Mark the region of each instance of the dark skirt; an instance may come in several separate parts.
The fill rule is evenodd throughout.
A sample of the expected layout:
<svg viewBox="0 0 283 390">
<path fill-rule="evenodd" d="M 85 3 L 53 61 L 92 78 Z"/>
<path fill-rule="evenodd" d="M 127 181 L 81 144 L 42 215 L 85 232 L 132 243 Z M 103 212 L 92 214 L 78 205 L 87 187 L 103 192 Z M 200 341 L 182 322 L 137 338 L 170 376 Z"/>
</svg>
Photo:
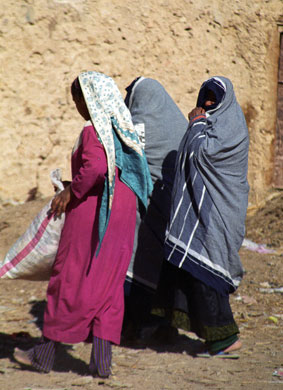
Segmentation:
<svg viewBox="0 0 283 390">
<path fill-rule="evenodd" d="M 172 325 L 189 330 L 197 334 L 197 336 L 209 343 L 226 339 L 240 332 L 235 322 L 229 301 L 229 295 L 222 295 L 214 289 L 208 286 L 187 272 L 172 265 L 166 261 L 164 262 L 158 290 L 153 303 L 156 313 L 161 309 Z"/>
</svg>

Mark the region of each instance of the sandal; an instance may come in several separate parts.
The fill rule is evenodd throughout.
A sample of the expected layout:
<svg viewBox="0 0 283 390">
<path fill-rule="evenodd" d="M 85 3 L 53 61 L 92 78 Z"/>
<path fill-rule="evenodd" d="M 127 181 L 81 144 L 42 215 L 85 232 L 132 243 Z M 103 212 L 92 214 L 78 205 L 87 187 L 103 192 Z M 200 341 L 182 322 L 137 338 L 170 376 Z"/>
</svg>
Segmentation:
<svg viewBox="0 0 283 390">
<path fill-rule="evenodd" d="M 200 353 L 196 354 L 196 357 L 207 358 L 211 358 L 216 357 L 214 358 L 229 359 L 238 359 L 239 357 L 239 355 L 234 353 L 225 352 L 221 351 L 215 354 L 211 354 L 211 353 L 207 351 L 203 353 Z"/>
</svg>

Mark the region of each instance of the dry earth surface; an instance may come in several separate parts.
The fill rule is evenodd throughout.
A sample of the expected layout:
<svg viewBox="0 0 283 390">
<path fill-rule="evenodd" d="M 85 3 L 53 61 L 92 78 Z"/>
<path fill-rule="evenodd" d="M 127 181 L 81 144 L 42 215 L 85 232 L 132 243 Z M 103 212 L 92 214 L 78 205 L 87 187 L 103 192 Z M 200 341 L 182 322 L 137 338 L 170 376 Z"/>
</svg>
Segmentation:
<svg viewBox="0 0 283 390">
<path fill-rule="evenodd" d="M 266 390 L 283 388 L 283 377 L 278 376 L 283 366 L 283 343 L 282 326 L 283 322 L 282 293 L 272 290 L 283 286 L 282 276 L 283 272 L 282 260 L 283 244 L 283 194 L 279 193 L 247 219 L 247 237 L 252 240 L 272 246 L 275 252 L 270 254 L 257 253 L 241 248 L 241 256 L 246 272 L 245 277 L 239 289 L 230 299 L 236 319 L 240 327 L 243 346 L 238 360 L 206 359 L 196 358 L 192 355 L 201 342 L 193 334 L 179 330 L 179 335 L 169 343 L 165 340 L 157 342 L 154 338 L 143 344 L 114 346 L 113 351 L 113 375 L 106 381 L 89 376 L 87 365 L 90 353 L 90 345 L 82 343 L 73 346 L 64 344 L 60 347 L 56 360 L 54 369 L 49 375 L 20 369 L 11 356 L 15 345 L 27 350 L 39 337 L 47 283 L 18 280 L 0 280 L 0 390 L 54 390 L 99 389 L 104 388 L 144 390 L 149 389 L 189 389 L 194 390 L 211 389 L 215 390 L 238 389 L 247 389 Z M 19 206 L 7 206 L 0 209 L 0 252 L 1 258 L 18 237 L 22 234 L 41 207 L 46 203 L 47 198 L 28 202 Z"/>
</svg>

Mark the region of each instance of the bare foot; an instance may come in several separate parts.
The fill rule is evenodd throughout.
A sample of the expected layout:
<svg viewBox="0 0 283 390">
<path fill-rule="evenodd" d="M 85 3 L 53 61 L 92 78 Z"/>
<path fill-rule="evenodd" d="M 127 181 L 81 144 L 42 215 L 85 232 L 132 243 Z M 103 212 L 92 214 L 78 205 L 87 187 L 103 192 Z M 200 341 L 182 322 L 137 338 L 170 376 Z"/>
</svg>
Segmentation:
<svg viewBox="0 0 283 390">
<path fill-rule="evenodd" d="M 239 340 L 237 340 L 237 341 L 225 349 L 223 352 L 228 353 L 228 352 L 232 352 L 238 350 L 242 347 L 242 342 Z"/>
<path fill-rule="evenodd" d="M 20 348 L 15 348 L 13 356 L 15 360 L 21 364 L 28 366 L 32 366 L 32 364 L 26 352 L 22 350 L 18 349 Z"/>
</svg>

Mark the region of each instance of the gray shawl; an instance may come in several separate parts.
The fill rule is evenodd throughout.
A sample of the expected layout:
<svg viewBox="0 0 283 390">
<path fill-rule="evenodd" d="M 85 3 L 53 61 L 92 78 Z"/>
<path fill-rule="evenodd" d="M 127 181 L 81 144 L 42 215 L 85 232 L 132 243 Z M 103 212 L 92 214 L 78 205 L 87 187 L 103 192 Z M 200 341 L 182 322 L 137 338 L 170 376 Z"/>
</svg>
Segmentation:
<svg viewBox="0 0 283 390">
<path fill-rule="evenodd" d="M 155 290 L 158 282 L 162 261 L 164 257 L 164 242 L 166 225 L 169 219 L 171 191 L 174 179 L 174 169 L 177 152 L 180 142 L 188 127 L 188 122 L 177 106 L 160 83 L 154 79 L 140 77 L 127 88 L 128 92 L 125 101 L 131 113 L 133 122 L 143 145 L 154 187 L 146 214 L 141 216 L 137 209 L 136 231 L 132 258 L 127 274 L 127 281 L 135 283 L 150 290 Z"/>
<path fill-rule="evenodd" d="M 189 272 L 195 277 L 224 294 L 234 291 L 238 286 L 243 275 L 243 271 L 238 252 L 243 240 L 245 231 L 245 223 L 249 186 L 247 180 L 248 156 L 249 140 L 248 131 L 243 113 L 236 99 L 231 82 L 226 77 L 215 78 L 224 85 L 225 93 L 221 103 L 207 117 L 193 118 L 190 122 L 190 126 L 181 143 L 177 159 L 170 217 L 170 222 L 167 227 L 165 245 L 165 258 L 173 264 Z M 202 89 L 211 79 L 202 85 Z"/>
</svg>

